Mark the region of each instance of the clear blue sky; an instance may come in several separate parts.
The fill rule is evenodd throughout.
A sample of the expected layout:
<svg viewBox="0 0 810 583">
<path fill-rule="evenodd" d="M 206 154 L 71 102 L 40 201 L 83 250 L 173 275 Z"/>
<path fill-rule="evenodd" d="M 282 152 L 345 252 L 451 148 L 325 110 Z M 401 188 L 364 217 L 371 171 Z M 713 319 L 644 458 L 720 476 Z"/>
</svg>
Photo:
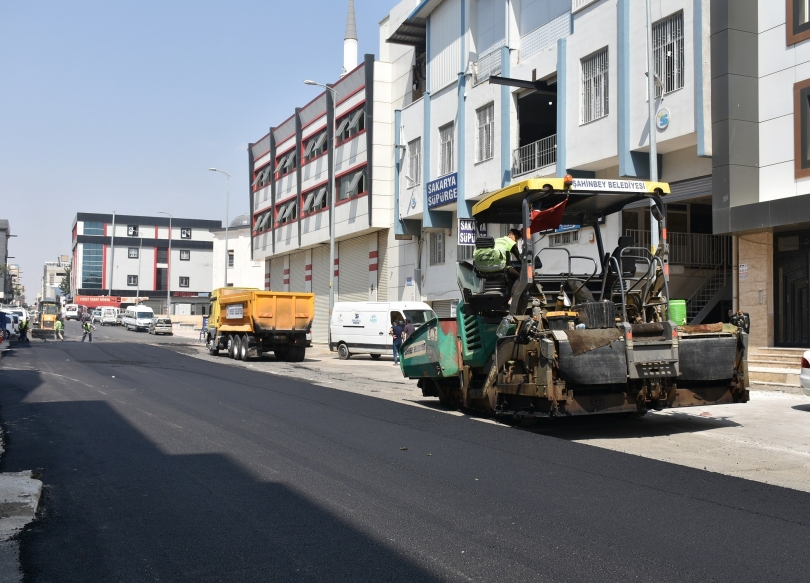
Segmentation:
<svg viewBox="0 0 810 583">
<path fill-rule="evenodd" d="M 247 146 L 316 95 L 319 88 L 302 85 L 304 77 L 330 83 L 340 77 L 347 0 L 231 1 L 122 0 L 3 2 L 0 14 L 0 218 L 7 218 L 17 238 L 11 240 L 9 262 L 20 264 L 28 301 L 35 300 L 44 262 L 71 252 L 71 224 L 76 211 L 152 215 L 160 209 L 182 217 L 225 220 L 225 177 L 206 170 L 213 165 L 232 174 L 230 218 L 248 211 Z M 379 54 L 378 23 L 395 2 L 356 0 L 360 60 L 365 53 Z"/>
</svg>

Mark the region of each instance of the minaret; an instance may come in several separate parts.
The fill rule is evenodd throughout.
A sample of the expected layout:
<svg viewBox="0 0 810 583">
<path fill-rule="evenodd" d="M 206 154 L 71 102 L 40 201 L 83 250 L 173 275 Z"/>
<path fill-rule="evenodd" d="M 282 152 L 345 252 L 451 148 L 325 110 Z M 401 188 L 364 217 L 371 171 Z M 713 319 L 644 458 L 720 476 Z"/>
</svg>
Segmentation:
<svg viewBox="0 0 810 583">
<path fill-rule="evenodd" d="M 344 75 L 353 69 L 357 66 L 358 50 L 358 44 L 355 13 L 354 6 L 354 0 L 349 0 L 344 43 L 344 50 L 343 73 Z"/>
</svg>

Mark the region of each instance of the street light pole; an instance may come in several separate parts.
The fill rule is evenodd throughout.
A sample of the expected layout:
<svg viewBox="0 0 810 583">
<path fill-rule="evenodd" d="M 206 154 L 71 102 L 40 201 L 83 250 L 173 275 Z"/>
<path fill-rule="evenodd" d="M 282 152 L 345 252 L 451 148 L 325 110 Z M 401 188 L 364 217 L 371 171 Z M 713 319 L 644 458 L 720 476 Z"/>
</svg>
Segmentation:
<svg viewBox="0 0 810 583">
<path fill-rule="evenodd" d="M 322 87 L 331 92 L 333 99 L 333 119 L 332 130 L 333 134 L 332 147 L 332 162 L 330 170 L 330 196 L 331 200 L 330 217 L 330 247 L 329 270 L 329 316 L 330 322 L 333 311 L 334 305 L 334 288 L 335 254 L 335 222 L 336 200 L 336 178 L 335 176 L 337 137 L 336 130 L 337 126 L 335 112 L 335 104 L 339 96 L 337 91 L 327 85 L 310 80 L 305 80 L 304 84 Z"/>
<path fill-rule="evenodd" d="M 225 256 L 224 288 L 228 286 L 228 272 L 230 255 L 229 244 L 229 182 L 231 175 L 224 171 L 213 168 L 209 168 L 209 171 L 218 172 L 227 176 L 226 201 L 226 211 L 225 234 Z"/>
<path fill-rule="evenodd" d="M 167 293 L 167 316 L 170 316 L 170 279 L 171 273 L 170 269 L 171 253 L 172 229 L 172 221 L 173 217 L 170 213 L 162 211 L 158 211 L 159 214 L 166 214 L 169 218 L 168 242 L 167 265 L 167 275 L 166 279 Z"/>
<path fill-rule="evenodd" d="M 651 11 L 650 0 L 646 0 L 647 39 L 648 93 L 649 132 L 650 154 L 649 160 L 650 172 L 650 182 L 658 182 L 657 151 L 657 141 L 655 116 L 656 114 L 656 99 L 655 95 L 656 81 L 656 76 L 654 64 L 653 37 L 652 30 Z M 658 222 L 650 212 L 650 243 L 653 250 L 657 249 L 659 242 L 658 229 L 652 226 Z M 650 206 L 655 203 L 651 199 Z"/>
</svg>

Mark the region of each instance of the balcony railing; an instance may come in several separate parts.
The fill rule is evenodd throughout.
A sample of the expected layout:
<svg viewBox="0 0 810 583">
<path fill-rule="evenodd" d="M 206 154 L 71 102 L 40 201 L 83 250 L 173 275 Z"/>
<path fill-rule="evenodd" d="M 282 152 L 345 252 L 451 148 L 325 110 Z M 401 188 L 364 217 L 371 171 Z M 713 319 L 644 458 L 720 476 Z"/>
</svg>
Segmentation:
<svg viewBox="0 0 810 583">
<path fill-rule="evenodd" d="M 504 43 L 501 42 L 486 51 L 473 65 L 473 86 L 477 85 L 489 79 L 493 75 L 499 75 L 501 72 L 501 49 Z"/>
<path fill-rule="evenodd" d="M 598 1 L 599 0 L 572 0 L 572 12 L 576 12 Z"/>
<path fill-rule="evenodd" d="M 731 240 L 730 236 L 690 233 L 668 232 L 669 252 L 669 263 L 683 265 L 688 267 L 705 268 L 721 266 L 727 266 L 731 264 Z M 645 230 L 626 229 L 624 235 L 633 237 L 636 245 L 640 247 L 649 248 L 651 244 L 650 231 Z"/>
<path fill-rule="evenodd" d="M 532 172 L 542 168 L 552 166 L 556 164 L 557 156 L 557 138 L 556 134 L 521 147 L 513 152 L 513 176 L 518 176 Z"/>
</svg>

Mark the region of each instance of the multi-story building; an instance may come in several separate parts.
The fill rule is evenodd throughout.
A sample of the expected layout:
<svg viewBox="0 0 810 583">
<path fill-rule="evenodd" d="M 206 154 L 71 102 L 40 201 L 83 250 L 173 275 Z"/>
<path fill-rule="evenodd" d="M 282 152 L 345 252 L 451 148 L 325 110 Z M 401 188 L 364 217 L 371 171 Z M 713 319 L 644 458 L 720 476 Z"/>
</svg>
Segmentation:
<svg viewBox="0 0 810 583">
<path fill-rule="evenodd" d="M 751 315 L 751 344 L 757 346 L 810 347 L 810 176 L 810 12 L 806 0 L 714 0 L 719 9 L 712 12 L 712 66 L 713 94 L 711 116 L 715 139 L 714 158 L 715 188 L 713 192 L 714 231 L 718 233 L 733 233 L 738 272 L 734 278 L 736 304 Z"/>
<path fill-rule="evenodd" d="M 265 260 L 254 260 L 251 256 L 251 214 L 243 214 L 231 221 L 228 228 L 227 255 L 226 251 L 226 231 L 224 227 L 216 228 L 210 230 L 214 237 L 213 258 L 213 288 L 229 286 L 265 289 Z M 227 281 L 224 275 L 227 268 Z"/>
<path fill-rule="evenodd" d="M 2 268 L 2 273 L 0 273 L 0 303 L 8 303 L 12 298 L 12 288 L 10 276 L 7 270 L 8 260 L 9 255 L 8 250 L 8 245 L 11 234 L 8 220 L 0 219 L 0 268 Z"/>
<path fill-rule="evenodd" d="M 438 313 L 449 315 L 460 294 L 456 284 L 455 261 L 471 257 L 472 247 L 456 245 L 458 219 L 469 218 L 472 204 L 486 194 L 525 178 L 570 174 L 585 178 L 649 178 L 649 121 L 647 97 L 646 12 L 643 0 L 402 0 L 381 23 L 381 60 L 391 63 L 392 95 L 403 95 L 400 108 L 394 102 L 396 159 L 394 229 L 397 240 L 411 239 L 397 250 L 399 262 L 391 266 L 398 276 L 392 295 L 427 299 Z M 671 182 L 668 210 L 672 294 L 688 300 L 690 320 L 718 315 L 731 305 L 730 237 L 712 235 L 712 134 L 709 0 L 663 0 L 652 7 L 654 64 L 658 80 L 653 128 L 657 140 L 659 180 Z M 639 206 L 606 218 L 600 230 L 610 250 L 620 235 L 632 236 L 640 246 L 651 244 L 649 211 Z M 567 226 L 568 230 L 546 236 L 546 245 L 575 249 L 576 254 L 600 259 L 591 226 Z M 489 234 L 503 235 L 510 225 L 488 225 Z"/>
<path fill-rule="evenodd" d="M 333 282 L 336 300 L 385 300 L 388 296 L 386 262 L 392 206 L 392 111 L 388 86 L 390 66 L 368 55 L 357 65 L 357 39 L 353 7 L 351 1 L 344 44 L 343 75 L 307 104 L 295 109 L 291 116 L 271 128 L 268 134 L 249 146 L 250 202 L 252 213 L 252 259 L 265 261 L 267 289 L 290 291 L 313 291 L 317 295 L 313 331 L 314 342 L 325 342 L 327 338 L 330 271 L 334 271 Z M 334 266 L 329 265 L 330 213 L 334 213 L 336 249 Z M 330 185 L 335 182 L 334 198 Z"/>
<path fill-rule="evenodd" d="M 140 216 L 78 213 L 74 219 L 72 230 L 73 267 L 71 288 L 74 296 L 107 296 L 148 298 L 144 303 L 158 312 L 166 309 L 168 291 L 173 313 L 206 314 L 213 285 L 213 236 L 210 230 L 221 227 L 221 221 L 177 218 Z"/>
<path fill-rule="evenodd" d="M 57 262 L 46 262 L 43 267 L 43 273 L 40 284 L 40 294 L 42 298 L 49 299 L 55 299 L 57 295 L 65 295 L 58 291 L 63 279 L 67 274 L 66 269 L 67 265 L 59 261 Z"/>
</svg>

